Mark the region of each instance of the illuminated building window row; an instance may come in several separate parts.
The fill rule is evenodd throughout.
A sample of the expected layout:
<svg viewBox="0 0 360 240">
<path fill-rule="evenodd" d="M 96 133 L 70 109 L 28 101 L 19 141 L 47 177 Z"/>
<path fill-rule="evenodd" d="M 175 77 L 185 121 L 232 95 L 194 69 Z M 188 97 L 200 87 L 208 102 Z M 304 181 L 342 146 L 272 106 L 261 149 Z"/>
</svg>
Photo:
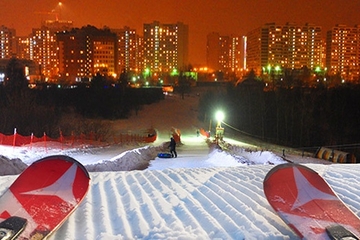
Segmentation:
<svg viewBox="0 0 360 240">
<path fill-rule="evenodd" d="M 116 43 L 111 39 L 109 42 L 106 37 L 97 39 L 91 35 L 97 30 L 93 29 L 88 29 L 90 34 L 76 32 L 81 30 L 77 29 L 71 32 L 72 26 L 72 22 L 48 21 L 41 26 L 41 28 L 33 29 L 32 34 L 28 41 L 18 41 L 18 45 L 23 46 L 22 49 L 30 49 L 21 51 L 26 58 L 34 59 L 40 66 L 41 75 L 48 79 L 52 79 L 65 77 L 71 79 L 77 78 L 80 72 L 81 76 L 94 74 L 95 69 L 94 64 L 99 62 L 107 64 L 108 72 L 119 73 L 122 68 L 129 70 L 135 69 L 139 71 L 145 69 L 146 65 L 155 67 L 151 70 L 160 71 L 163 69 L 181 68 L 188 64 L 188 26 L 182 23 L 168 24 L 162 24 L 155 22 L 149 25 L 157 25 L 150 31 L 144 27 L 144 37 L 138 36 L 135 30 L 126 27 L 117 33 Z M 0 47 L 3 51 L 7 51 L 11 52 L 11 49 L 5 45 L 9 43 L 8 37 L 1 38 L 3 34 L 0 34 Z M 116 60 L 114 64 L 107 63 L 114 59 Z M 152 36 L 146 35 L 146 32 L 151 32 Z"/>
<path fill-rule="evenodd" d="M 247 69 L 254 69 L 259 74 L 263 71 L 263 67 L 271 65 L 272 66 L 280 65 L 286 68 L 300 68 L 303 66 L 307 66 L 311 69 L 322 65 L 322 55 L 321 48 L 322 44 L 321 33 L 321 27 L 309 24 L 301 25 L 297 25 L 293 23 L 288 23 L 284 25 L 278 25 L 274 23 L 269 23 L 257 29 L 255 29 L 248 34 L 247 49 L 246 55 L 247 57 Z"/>
<path fill-rule="evenodd" d="M 150 69 L 154 72 L 164 71 L 164 69 L 171 69 L 175 66 L 180 69 L 187 64 L 187 60 L 188 38 L 188 26 L 181 23 L 171 24 L 162 24 L 156 21 L 150 24 L 144 24 L 144 62 L 146 67 Z M 183 53 L 181 55 L 175 54 L 179 52 Z"/>
</svg>

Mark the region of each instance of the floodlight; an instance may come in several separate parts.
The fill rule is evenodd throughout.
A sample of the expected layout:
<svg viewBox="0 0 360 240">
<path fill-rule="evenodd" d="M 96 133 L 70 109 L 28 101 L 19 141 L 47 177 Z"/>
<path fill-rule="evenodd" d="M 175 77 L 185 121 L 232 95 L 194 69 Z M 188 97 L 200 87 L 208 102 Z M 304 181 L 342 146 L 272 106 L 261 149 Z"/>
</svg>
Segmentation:
<svg viewBox="0 0 360 240">
<path fill-rule="evenodd" d="M 221 111 L 217 111 L 216 114 L 216 119 L 218 122 L 222 122 L 224 120 L 224 116 L 225 117 L 223 112 Z"/>
</svg>

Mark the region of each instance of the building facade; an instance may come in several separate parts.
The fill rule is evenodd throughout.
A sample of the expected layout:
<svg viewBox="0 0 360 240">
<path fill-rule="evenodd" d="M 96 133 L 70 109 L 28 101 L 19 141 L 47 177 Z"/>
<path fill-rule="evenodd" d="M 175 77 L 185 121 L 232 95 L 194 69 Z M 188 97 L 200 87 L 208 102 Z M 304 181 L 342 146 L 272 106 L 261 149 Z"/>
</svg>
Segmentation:
<svg viewBox="0 0 360 240">
<path fill-rule="evenodd" d="M 222 69 L 222 67 L 220 63 L 221 48 L 221 44 L 219 43 L 220 35 L 220 34 L 216 32 L 213 32 L 207 35 L 206 58 L 206 61 L 208 69 L 212 69 L 209 71 L 214 71 Z"/>
<path fill-rule="evenodd" d="M 358 25 L 351 27 L 344 25 L 337 25 L 327 32 L 326 43 L 326 67 L 329 74 L 334 75 L 338 74 L 344 79 L 352 81 L 360 81 L 360 25 Z"/>
<path fill-rule="evenodd" d="M 71 29 L 74 24 L 70 21 L 56 21 L 48 20 L 43 22 L 41 28 L 35 28 L 32 30 L 32 34 L 30 38 L 30 59 L 35 61 L 40 67 L 41 79 L 43 81 L 56 81 L 58 77 L 59 71 L 59 66 L 58 49 L 56 36 L 57 32 L 65 31 Z"/>
<path fill-rule="evenodd" d="M 98 29 L 92 26 L 87 26 L 80 29 L 73 29 L 70 31 L 59 32 L 57 35 L 59 63 L 59 78 L 67 81 L 74 82 L 88 80 L 97 74 L 102 74 L 100 75 L 117 77 L 117 68 L 118 64 L 117 53 L 117 36 L 108 29 Z"/>
<path fill-rule="evenodd" d="M 241 46 L 242 38 L 235 36 L 223 36 L 216 32 L 213 32 L 207 35 L 207 45 L 206 47 L 207 51 L 206 53 L 207 67 L 213 71 L 221 71 L 225 73 L 238 73 L 241 69 L 241 56 L 242 52 Z"/>
<path fill-rule="evenodd" d="M 20 59 L 31 59 L 32 54 L 31 53 L 31 37 L 27 36 L 20 36 L 22 37 L 17 37 L 16 52 L 16 57 Z"/>
<path fill-rule="evenodd" d="M 1 27 L 0 25 L 0 59 L 8 59 L 12 57 L 16 56 L 16 33 L 15 29 L 12 29 L 2 25 Z"/>
<path fill-rule="evenodd" d="M 144 67 L 148 69 L 152 72 L 170 72 L 175 69 L 179 70 L 185 68 L 189 64 L 188 59 L 188 26 L 180 22 L 173 24 L 164 24 L 156 21 L 149 24 L 144 24 L 143 35 L 143 47 Z"/>
<path fill-rule="evenodd" d="M 286 23 L 285 25 L 281 25 L 273 23 L 268 23 L 252 31 L 247 34 L 247 67 L 249 70 L 253 70 L 258 74 L 271 69 L 278 68 L 299 69 L 305 66 L 310 69 L 314 69 L 318 67 L 323 67 L 322 52 L 322 42 L 321 27 L 311 24 L 300 25 L 293 23 Z"/>
<path fill-rule="evenodd" d="M 131 28 L 127 26 L 121 29 L 111 29 L 112 32 L 116 33 L 118 41 L 118 62 L 117 66 L 119 74 L 124 71 L 129 72 L 138 72 L 141 68 L 141 63 L 142 59 L 138 56 L 142 56 L 139 53 L 140 48 L 139 45 L 139 37 L 135 29 L 131 29 Z"/>
</svg>

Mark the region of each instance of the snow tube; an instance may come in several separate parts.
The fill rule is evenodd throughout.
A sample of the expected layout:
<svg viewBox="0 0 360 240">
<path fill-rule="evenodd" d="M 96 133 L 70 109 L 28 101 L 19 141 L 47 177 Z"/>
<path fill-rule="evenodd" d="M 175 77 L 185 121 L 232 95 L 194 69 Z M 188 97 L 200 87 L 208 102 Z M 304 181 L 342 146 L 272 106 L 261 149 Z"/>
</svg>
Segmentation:
<svg viewBox="0 0 360 240">
<path fill-rule="evenodd" d="M 172 158 L 172 157 L 171 153 L 158 153 L 158 157 L 161 158 Z"/>
</svg>

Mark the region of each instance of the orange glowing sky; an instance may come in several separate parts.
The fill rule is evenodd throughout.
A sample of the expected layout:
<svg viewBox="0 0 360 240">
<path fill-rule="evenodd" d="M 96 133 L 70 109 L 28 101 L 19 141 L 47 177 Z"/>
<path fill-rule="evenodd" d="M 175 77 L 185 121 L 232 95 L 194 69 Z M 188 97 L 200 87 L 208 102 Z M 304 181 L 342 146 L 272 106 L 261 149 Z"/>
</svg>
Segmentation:
<svg viewBox="0 0 360 240">
<path fill-rule="evenodd" d="M 61 14 L 61 20 L 73 20 L 75 27 L 81 27 L 89 24 L 101 28 L 105 26 L 112 28 L 120 28 L 127 26 L 136 29 L 141 36 L 144 23 L 150 23 L 155 20 L 164 23 L 175 23 L 179 21 L 189 25 L 189 59 L 192 64 L 206 64 L 206 35 L 211 32 L 218 32 L 223 35 L 237 34 L 245 36 L 247 32 L 264 24 L 270 22 L 281 24 L 288 22 L 294 22 L 299 24 L 312 23 L 323 27 L 323 34 L 336 24 L 344 24 L 353 26 L 360 23 L 360 0 L 281 0 L 179 0 L 175 1 L 157 0 L 133 0 L 129 1 L 117 0 L 63 0 L 60 8 L 58 4 L 60 1 L 50 0 L 0 0 L 0 24 L 11 28 L 15 28 L 18 36 L 28 35 L 34 27 L 39 27 L 42 19 L 55 19 L 54 15 L 45 15 L 35 14 L 35 12 L 49 12 L 53 10 Z"/>
</svg>

